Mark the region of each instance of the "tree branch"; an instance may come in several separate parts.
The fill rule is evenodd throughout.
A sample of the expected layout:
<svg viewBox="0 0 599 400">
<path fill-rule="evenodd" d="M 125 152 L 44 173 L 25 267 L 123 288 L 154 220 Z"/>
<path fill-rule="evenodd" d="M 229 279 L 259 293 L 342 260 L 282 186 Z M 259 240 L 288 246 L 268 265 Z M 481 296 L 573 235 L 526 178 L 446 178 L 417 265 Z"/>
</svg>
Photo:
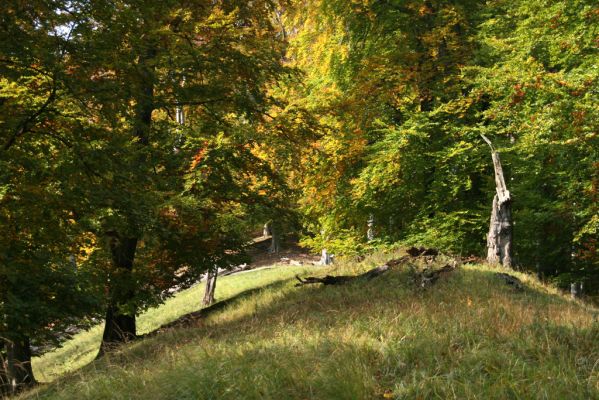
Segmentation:
<svg viewBox="0 0 599 400">
<path fill-rule="evenodd" d="M 38 117 L 40 117 L 54 101 L 56 99 L 56 95 L 57 89 L 56 83 L 54 80 L 51 92 L 47 99 L 37 111 L 28 117 L 20 123 L 15 131 L 9 138 L 3 147 L 3 150 L 6 151 L 15 143 L 17 139 L 28 132 L 32 130 Z"/>
</svg>

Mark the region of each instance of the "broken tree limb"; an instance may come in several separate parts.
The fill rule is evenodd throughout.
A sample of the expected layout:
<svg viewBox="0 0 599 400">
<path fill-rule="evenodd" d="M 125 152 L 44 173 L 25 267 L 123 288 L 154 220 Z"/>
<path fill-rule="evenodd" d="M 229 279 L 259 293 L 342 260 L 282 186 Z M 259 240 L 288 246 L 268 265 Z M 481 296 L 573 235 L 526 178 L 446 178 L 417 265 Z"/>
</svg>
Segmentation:
<svg viewBox="0 0 599 400">
<path fill-rule="evenodd" d="M 503 280 L 507 284 L 513 286 L 518 290 L 522 290 L 523 288 L 522 282 L 516 277 L 505 273 L 497 273 L 496 275 Z"/>
<path fill-rule="evenodd" d="M 495 172 L 496 192 L 500 203 L 510 201 L 510 193 L 507 187 L 505 182 L 504 175 L 498 152 L 495 150 L 490 141 L 485 135 L 481 134 L 484 141 L 490 146 L 492 153 L 492 158 Z"/>
<path fill-rule="evenodd" d="M 418 274 L 416 278 L 416 282 L 420 281 L 419 284 L 422 288 L 425 288 L 432 285 L 437 282 L 440 278 L 445 276 L 449 273 L 454 271 L 457 267 L 457 262 L 455 262 L 451 265 L 447 264 L 440 269 L 436 270 L 431 270 L 427 268 L 419 274 Z"/>
<path fill-rule="evenodd" d="M 482 138 L 491 147 L 496 187 L 496 193 L 493 200 L 490 222 L 489 231 L 487 238 L 487 262 L 490 264 L 500 264 L 506 267 L 512 267 L 512 239 L 513 241 L 512 228 L 511 195 L 506 185 L 503 171 L 498 153 L 494 148 L 491 142 L 485 135 L 481 134 Z"/>
<path fill-rule="evenodd" d="M 440 252 L 436 249 L 432 248 L 426 248 L 422 247 L 418 248 L 415 247 L 411 247 L 406 250 L 406 253 L 412 257 L 429 256 L 436 257 L 439 253 Z"/>
<path fill-rule="evenodd" d="M 302 279 L 296 274 L 296 278 L 300 283 L 296 284 L 296 286 L 300 286 L 308 284 L 314 284 L 321 283 L 325 285 L 336 285 L 343 284 L 359 279 L 365 279 L 369 280 L 381 275 L 389 270 L 390 268 L 389 264 L 384 264 L 384 265 L 374 268 L 362 274 L 353 276 L 344 275 L 340 276 L 332 276 L 328 275 L 322 278 L 314 277 L 307 277 Z"/>
</svg>

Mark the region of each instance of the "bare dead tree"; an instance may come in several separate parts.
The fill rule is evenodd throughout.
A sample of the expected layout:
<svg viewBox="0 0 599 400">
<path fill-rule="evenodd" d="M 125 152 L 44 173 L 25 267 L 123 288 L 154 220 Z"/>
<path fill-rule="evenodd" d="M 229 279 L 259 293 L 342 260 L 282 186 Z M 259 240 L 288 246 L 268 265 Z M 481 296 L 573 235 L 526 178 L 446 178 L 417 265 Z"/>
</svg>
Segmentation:
<svg viewBox="0 0 599 400">
<path fill-rule="evenodd" d="M 502 168 L 498 152 L 494 148 L 490 140 L 481 133 L 482 138 L 491 148 L 494 169 L 496 188 L 496 193 L 493 200 L 490 222 L 489 231 L 487 238 L 487 262 L 490 264 L 500 264 L 506 267 L 512 267 L 513 229 L 512 218 L 511 195 L 506 185 Z"/>
</svg>

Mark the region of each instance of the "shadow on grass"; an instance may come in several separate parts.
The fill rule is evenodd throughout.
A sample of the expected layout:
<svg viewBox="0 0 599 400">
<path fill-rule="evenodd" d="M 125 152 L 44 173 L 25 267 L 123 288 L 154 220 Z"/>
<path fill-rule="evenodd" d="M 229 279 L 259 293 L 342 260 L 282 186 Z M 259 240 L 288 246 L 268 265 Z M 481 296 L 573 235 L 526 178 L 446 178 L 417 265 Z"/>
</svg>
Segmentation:
<svg viewBox="0 0 599 400">
<path fill-rule="evenodd" d="M 486 398 L 490 399 L 525 398 L 534 393 L 550 393 L 546 398 L 561 399 L 588 399 L 597 394 L 589 378 L 593 372 L 592 359 L 598 352 L 588 352 L 598 335 L 589 330 L 577 331 L 572 328 L 558 328 L 549 323 L 546 329 L 536 333 L 549 334 L 554 350 L 546 354 L 530 340 L 496 346 L 491 342 L 485 342 L 482 350 L 460 348 L 447 333 L 438 335 L 431 331 L 421 332 L 420 337 L 399 343 L 399 337 L 389 337 L 386 343 L 374 344 L 357 339 L 353 342 L 332 336 L 306 337 L 301 343 L 287 343 L 265 341 L 249 346 L 221 346 L 199 354 L 184 353 L 173 363 L 163 362 L 161 366 L 144 378 L 166 398 L 269 399 L 381 399 L 385 390 L 394 393 L 393 398 Z M 571 345 L 559 347 L 565 338 Z M 580 363 L 581 356 L 585 356 L 586 364 Z M 515 369 L 514 364 L 524 366 Z"/>
<path fill-rule="evenodd" d="M 379 315 L 395 319 L 398 324 L 407 321 L 411 323 L 414 318 L 424 318 L 428 323 L 442 325 L 447 318 L 466 319 L 465 324 L 476 317 L 482 325 L 474 329 L 484 335 L 496 329 L 498 324 L 518 326 L 538 320 L 547 320 L 548 314 L 552 319 L 559 310 L 567 309 L 582 313 L 579 304 L 525 283 L 522 291 L 507 285 L 491 271 L 461 268 L 431 287 L 423 289 L 413 284 L 407 268 L 399 267 L 385 275 L 370 280 L 357 280 L 344 285 L 334 286 L 317 285 L 295 288 L 290 287 L 291 279 L 284 279 L 262 287 L 251 289 L 204 309 L 186 315 L 143 337 L 154 338 L 159 334 L 169 331 L 183 343 L 195 340 L 199 337 L 218 338 L 226 341 L 230 337 L 227 333 L 241 330 L 248 333 L 273 323 L 294 324 L 308 327 L 316 331 L 347 324 L 353 320 L 366 326 Z M 229 307 L 234 315 L 219 312 Z M 260 334 L 267 337 L 274 333 L 262 330 Z M 587 308 L 585 312 L 596 315 L 598 311 Z M 236 306 L 247 308 L 235 314 Z M 519 314 L 528 313 L 526 321 Z M 171 328 L 192 328 L 180 331 Z M 147 343 L 139 343 L 143 348 Z M 287 290 L 280 290 L 287 286 Z"/>
<path fill-rule="evenodd" d="M 597 324 L 577 326 L 571 321 L 589 319 L 591 315 L 576 303 L 526 283 L 523 291 L 515 290 L 498 279 L 494 271 L 464 268 L 423 291 L 411 283 L 409 270 L 401 267 L 370 281 L 357 281 L 338 286 L 291 287 L 291 279 L 283 279 L 262 287 L 247 290 L 212 306 L 186 315 L 144 337 L 151 337 L 111 356 L 108 363 L 91 367 L 106 375 L 95 375 L 96 380 L 115 380 L 115 389 L 134 394 L 133 398 L 146 398 L 156 390 L 165 398 L 379 398 L 382 389 L 391 390 L 399 397 L 431 396 L 501 398 L 515 397 L 548 390 L 553 399 L 566 394 L 565 390 L 573 390 L 571 398 L 593 398 L 593 388 L 576 385 L 582 380 L 590 383 L 599 354 L 599 328 Z M 99 393 L 112 384 L 95 386 L 87 392 L 88 398 L 110 398 L 109 393 Z M 127 391 L 138 379 L 148 384 L 144 394 Z M 556 318 L 555 305 L 572 320 Z M 47 387 L 47 394 L 60 393 L 60 387 Z M 88 379 L 89 369 L 80 379 Z M 138 378 L 136 371 L 146 374 Z M 228 308 L 232 313 L 220 313 Z"/>
<path fill-rule="evenodd" d="M 158 337 L 163 334 L 176 328 L 182 328 L 187 326 L 194 325 L 198 321 L 218 311 L 221 311 L 232 305 L 264 290 L 277 290 L 287 282 L 290 278 L 275 281 L 263 286 L 249 289 L 217 302 L 210 306 L 179 317 L 172 321 L 162 325 L 158 328 L 146 334 L 140 335 L 136 338 L 124 344 L 114 346 L 106 355 L 114 361 L 121 358 L 132 348 L 142 343 L 147 339 Z M 75 357 L 82 357 L 81 349 L 89 347 L 84 356 L 93 354 L 87 363 L 80 366 L 79 368 L 63 371 L 59 374 L 45 376 L 41 383 L 47 383 L 48 376 L 50 376 L 52 381 L 57 378 L 64 380 L 73 375 L 79 375 L 102 367 L 105 363 L 100 360 L 96 360 L 95 354 L 98 352 L 101 338 L 101 331 L 98 337 L 92 336 L 87 339 L 93 342 L 91 345 L 83 344 L 70 349 L 68 359 Z M 94 327 L 94 329 L 103 326 L 103 322 Z M 40 377 L 43 371 L 38 371 Z"/>
<path fill-rule="evenodd" d="M 271 289 L 274 290 L 279 289 L 293 279 L 289 278 L 275 281 L 263 286 L 258 287 L 245 290 L 233 296 L 217 302 L 201 309 L 181 316 L 173 321 L 163 325 L 147 334 L 138 336 L 139 339 L 153 337 L 163 332 L 168 329 L 191 326 L 195 324 L 200 319 L 205 318 L 232 305 L 259 293 L 263 291 Z"/>
<path fill-rule="evenodd" d="M 508 301 L 541 308 L 550 305 L 573 307 L 579 306 L 565 297 L 547 292 L 540 287 L 532 286 L 525 282 L 520 290 L 507 284 L 495 274 L 502 271 L 470 269 L 461 268 L 432 286 L 422 289 L 411 282 L 410 273 L 406 268 L 400 266 L 389 273 L 371 280 L 356 280 L 343 285 L 328 286 L 312 285 L 288 290 L 274 302 L 266 302 L 248 315 L 243 315 L 236 319 L 211 325 L 210 329 L 225 330 L 258 319 L 281 314 L 293 314 L 292 322 L 303 320 L 312 320 L 320 315 L 323 308 L 327 307 L 327 313 L 334 311 L 359 311 L 369 316 L 372 308 L 385 308 L 396 304 L 428 309 L 427 314 L 433 315 L 443 311 L 437 306 L 441 304 L 454 303 L 458 300 L 474 299 L 478 305 L 486 304 L 499 296 Z M 264 286 L 250 289 L 197 311 L 182 316 L 139 338 L 151 338 L 174 328 L 199 327 L 199 322 L 229 307 L 233 307 L 253 298 L 259 298 L 260 293 L 274 293 L 292 282 L 293 277 L 276 281 Z M 592 314 L 598 311 L 588 309 Z"/>
</svg>

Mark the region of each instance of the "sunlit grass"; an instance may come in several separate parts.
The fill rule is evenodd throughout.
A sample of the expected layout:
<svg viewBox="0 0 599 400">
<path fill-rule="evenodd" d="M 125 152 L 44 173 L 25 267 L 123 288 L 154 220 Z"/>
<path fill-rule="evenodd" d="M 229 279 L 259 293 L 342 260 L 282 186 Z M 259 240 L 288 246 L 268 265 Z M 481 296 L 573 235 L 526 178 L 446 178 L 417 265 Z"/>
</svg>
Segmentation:
<svg viewBox="0 0 599 400">
<path fill-rule="evenodd" d="M 506 285 L 494 274 L 496 270 L 483 266 L 464 266 L 425 291 L 413 285 L 407 268 L 401 267 L 373 280 L 340 286 L 307 286 L 296 288 L 291 280 L 244 297 L 190 327 L 175 329 L 133 344 L 73 374 L 29 393 L 30 397 L 66 399 L 379 399 L 384 398 L 407 399 L 519 399 L 599 399 L 599 324 L 596 309 L 568 298 L 528 276 L 517 273 L 527 287 L 521 292 Z M 355 273 L 380 263 L 389 256 L 378 255 L 359 264 L 350 263 L 310 272 L 321 274 Z M 265 283 L 291 277 L 291 269 L 263 271 Z M 188 299 L 199 300 L 199 292 L 191 289 Z M 161 310 L 156 310 L 154 321 L 160 320 Z M 179 297 L 171 301 L 191 302 Z M 227 289 L 223 278 L 221 290 Z"/>
<path fill-rule="evenodd" d="M 38 358 L 33 359 L 34 374 L 39 381 L 48 382 L 67 372 L 75 370 L 93 361 L 97 354 L 102 336 L 103 324 L 78 334 L 61 348 Z M 182 291 L 162 305 L 148 310 L 139 317 L 137 322 L 138 334 L 146 334 L 165 324 L 175 320 L 181 316 L 196 311 L 201 308 L 201 303 L 204 293 L 205 285 L 201 283 L 189 289 Z M 296 274 L 305 271 L 309 267 L 295 266 L 286 266 L 279 268 L 266 268 L 253 271 L 249 271 L 218 278 L 215 296 L 216 301 L 229 298 L 249 289 L 261 287 L 280 280 L 288 279 Z"/>
</svg>

